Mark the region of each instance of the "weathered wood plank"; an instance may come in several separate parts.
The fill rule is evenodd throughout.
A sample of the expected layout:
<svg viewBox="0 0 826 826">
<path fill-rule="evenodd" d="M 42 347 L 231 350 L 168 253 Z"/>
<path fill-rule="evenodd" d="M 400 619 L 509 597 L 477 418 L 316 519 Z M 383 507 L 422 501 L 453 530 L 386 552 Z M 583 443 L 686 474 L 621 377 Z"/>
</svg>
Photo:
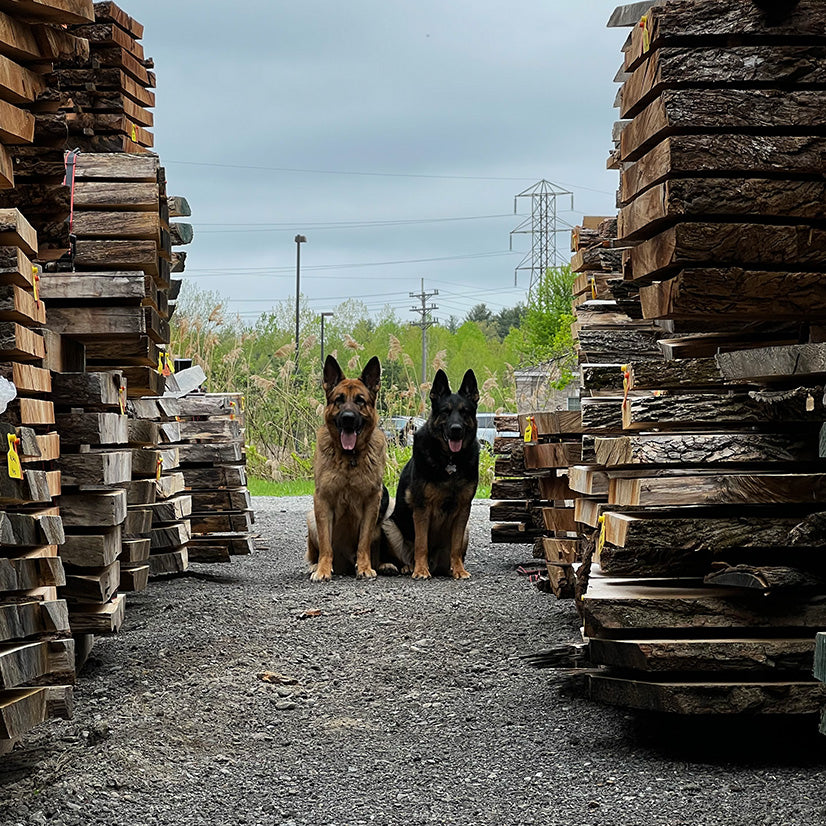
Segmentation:
<svg viewBox="0 0 826 826">
<path fill-rule="evenodd" d="M 747 132 L 757 134 L 768 134 L 806 130 L 809 134 L 824 135 L 824 125 L 816 114 L 826 100 L 826 91 L 765 89 L 753 90 L 720 89 L 695 89 L 665 90 L 636 116 L 621 133 L 620 140 L 621 159 L 626 162 L 636 160 L 661 140 L 676 133 L 719 132 Z"/>
<path fill-rule="evenodd" d="M 744 393 L 679 394 L 660 396 L 630 396 L 622 409 L 623 428 L 635 430 L 669 427 L 687 427 L 699 425 L 725 425 L 729 427 L 743 427 L 754 424 L 822 421 L 825 415 L 821 387 L 799 387 L 791 390 L 763 390 Z"/>
<path fill-rule="evenodd" d="M 795 377 L 819 377 L 826 373 L 826 344 L 819 343 L 757 349 L 717 354 L 715 361 L 726 380 L 731 382 L 748 381 L 790 380 Z"/>
<path fill-rule="evenodd" d="M 698 682 L 654 682 L 607 676 L 600 674 L 589 674 L 590 698 L 600 702 L 643 710 L 687 715 L 714 714 L 812 714 L 820 710 L 826 701 L 826 685 L 815 682 L 726 682 L 720 681 Z"/>
<path fill-rule="evenodd" d="M 676 435 L 662 434 L 648 434 L 636 436 L 597 437 L 595 441 L 596 464 L 614 467 L 630 465 L 680 466 L 734 464 L 813 462 L 819 459 L 817 432 L 807 434 L 797 433 L 781 434 L 741 433 L 699 434 L 681 433 Z"/>
</svg>

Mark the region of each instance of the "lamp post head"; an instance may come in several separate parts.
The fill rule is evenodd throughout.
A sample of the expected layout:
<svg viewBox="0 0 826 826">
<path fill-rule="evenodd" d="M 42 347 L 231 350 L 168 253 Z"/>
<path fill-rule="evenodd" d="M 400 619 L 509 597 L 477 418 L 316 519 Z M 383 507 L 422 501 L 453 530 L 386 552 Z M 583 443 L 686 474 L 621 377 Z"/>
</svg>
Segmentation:
<svg viewBox="0 0 826 826">
<path fill-rule="evenodd" d="M 298 244 L 302 243 L 307 242 L 307 238 L 305 236 L 298 234 L 300 235 L 296 235 L 294 241 Z"/>
</svg>

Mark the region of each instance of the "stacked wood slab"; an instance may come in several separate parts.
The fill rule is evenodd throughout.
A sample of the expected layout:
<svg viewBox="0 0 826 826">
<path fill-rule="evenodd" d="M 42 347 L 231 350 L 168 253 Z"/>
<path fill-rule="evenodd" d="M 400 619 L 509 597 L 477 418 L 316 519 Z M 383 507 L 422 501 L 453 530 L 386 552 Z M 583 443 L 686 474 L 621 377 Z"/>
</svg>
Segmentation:
<svg viewBox="0 0 826 826">
<path fill-rule="evenodd" d="M 132 457 L 128 445 L 127 419 L 123 411 L 125 400 L 125 379 L 117 372 L 96 373 L 57 373 L 53 380 L 53 398 L 58 408 L 57 421 L 63 447 L 58 465 L 62 478 L 61 512 L 64 518 L 66 537 L 59 554 L 67 570 L 66 583 L 61 593 L 68 600 L 71 628 L 76 637 L 84 634 L 83 647 L 87 654 L 94 635 L 115 633 L 122 624 L 125 610 L 125 596 L 119 593 L 121 545 L 126 513 L 126 492 L 120 488 L 131 479 Z"/>
<path fill-rule="evenodd" d="M 159 422 L 177 417 L 181 442 L 176 446 L 180 463 L 179 471 L 183 477 L 190 503 L 191 537 L 188 544 L 189 560 L 205 563 L 230 562 L 233 556 L 250 554 L 252 547 L 251 529 L 253 518 L 249 493 L 246 487 L 244 436 L 244 415 L 242 395 L 233 393 L 191 393 L 177 398 L 169 397 L 142 400 L 134 404 L 142 416 L 154 415 Z"/>
<path fill-rule="evenodd" d="M 518 431 L 522 436 L 507 439 L 508 455 L 496 459 L 496 476 L 491 493 L 496 500 L 491 507 L 491 520 L 511 518 L 512 524 L 497 524 L 492 527 L 492 542 L 532 542 L 534 558 L 545 559 L 550 590 L 559 598 L 574 597 L 574 567 L 582 560 L 583 536 L 574 519 L 577 494 L 570 488 L 568 467 L 581 461 L 581 419 L 579 411 L 544 411 L 531 414 L 520 414 L 516 421 L 506 420 L 501 424 L 505 429 Z M 499 451 L 502 436 L 494 447 Z"/>
<path fill-rule="evenodd" d="M 617 150 L 612 163 L 622 171 L 617 241 L 625 283 L 639 289 L 640 309 L 652 349 L 642 354 L 630 345 L 640 324 L 617 317 L 603 371 L 583 367 L 587 389 L 616 395 L 583 399 L 583 426 L 593 437 L 594 472 L 605 477 L 607 502 L 601 506 L 596 558 L 581 603 L 590 661 L 605 668 L 591 677 L 591 695 L 609 703 L 679 713 L 813 713 L 826 702 L 826 687 L 811 678 L 815 631 L 826 622 L 826 570 L 820 558 L 826 539 L 826 476 L 819 438 L 824 416 L 826 282 L 824 266 L 822 144 L 826 134 L 819 113 L 826 97 L 826 5 L 806 0 L 767 12 L 751 2 L 733 4 L 715 0 L 670 0 L 653 8 L 633 30 L 624 51 Z"/>
<path fill-rule="evenodd" d="M 17 395 L 0 417 L 7 458 L 0 476 L 0 729 L 0 753 L 6 751 L 30 729 L 51 716 L 70 716 L 76 644 L 71 636 L 66 600 L 57 593 L 68 581 L 57 547 L 64 542 L 63 524 L 55 503 L 60 490 L 60 441 L 55 429 L 50 370 L 69 362 L 70 348 L 64 353 L 58 338 L 41 329 L 45 321 L 44 306 L 37 293 L 37 273 L 32 264 L 40 249 L 31 215 L 24 192 L 27 176 L 47 178 L 50 173 L 35 169 L 34 155 L 47 145 L 37 133 L 37 97 L 48 85 L 47 76 L 55 59 L 88 58 L 88 42 L 65 31 L 64 24 L 83 23 L 93 18 L 90 0 L 26 0 L 0 4 L 0 293 L 0 375 L 15 386 Z M 19 454 L 22 479 L 14 478 L 10 453 Z M 52 153 L 62 163 L 61 149 Z M 59 183 L 61 172 L 58 166 L 54 182 Z M 64 220 L 68 210 L 56 217 Z"/>
<path fill-rule="evenodd" d="M 67 584 L 67 576 L 57 550 L 64 540 L 63 524 L 55 503 L 61 489 L 60 474 L 56 464 L 60 457 L 60 440 L 55 430 L 50 365 L 58 361 L 58 353 L 46 351 L 49 337 L 38 330 L 45 320 L 44 308 L 35 291 L 35 274 L 29 257 L 37 254 L 36 233 L 16 209 L 4 209 L 0 211 L 0 255 L 3 263 L 0 276 L 0 374 L 4 390 L 16 389 L 16 396 L 0 415 L 0 437 L 3 441 L 3 460 L 0 475 L 0 753 L 7 751 L 26 731 L 50 717 L 68 715 L 71 709 L 71 686 L 74 682 L 74 642 L 70 636 L 69 616 L 64 595 L 57 590 Z"/>
</svg>

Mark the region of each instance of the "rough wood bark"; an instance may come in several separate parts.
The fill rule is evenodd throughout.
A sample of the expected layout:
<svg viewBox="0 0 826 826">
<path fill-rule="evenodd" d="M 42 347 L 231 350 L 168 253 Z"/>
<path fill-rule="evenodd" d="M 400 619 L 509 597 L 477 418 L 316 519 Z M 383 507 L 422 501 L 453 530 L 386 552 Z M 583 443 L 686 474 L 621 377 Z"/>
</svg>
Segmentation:
<svg viewBox="0 0 826 826">
<path fill-rule="evenodd" d="M 649 429 L 653 427 L 675 427 L 710 424 L 725 424 L 732 427 L 740 427 L 755 424 L 822 421 L 824 417 L 823 394 L 821 387 L 799 387 L 786 391 L 752 391 L 748 393 L 708 394 L 691 394 L 629 397 L 622 410 L 623 428 L 636 430 Z"/>
<path fill-rule="evenodd" d="M 826 91 L 764 89 L 752 90 L 721 89 L 705 89 L 665 90 L 633 119 L 623 131 L 620 137 L 621 159 L 625 162 L 636 160 L 667 136 L 677 133 L 720 132 L 742 132 L 763 134 L 800 132 L 805 129 L 807 134 L 822 135 L 824 131 L 822 119 L 818 115 L 826 100 Z"/>
<path fill-rule="evenodd" d="M 826 138 L 816 136 L 725 134 L 676 135 L 663 140 L 635 162 L 627 165 L 621 172 L 620 203 L 626 205 L 647 189 L 668 179 L 704 176 L 733 176 L 820 179 L 823 158 L 826 153 Z"/>
<path fill-rule="evenodd" d="M 813 462 L 819 458 L 817 433 L 813 432 L 807 436 L 799 433 L 785 434 L 739 433 L 704 434 L 649 434 L 637 436 L 597 437 L 595 447 L 597 464 L 608 466 L 639 465 L 708 465 L 731 464 Z"/>
<path fill-rule="evenodd" d="M 718 354 L 715 361 L 726 380 L 731 382 L 781 380 L 791 379 L 795 377 L 819 377 L 826 373 L 826 344 L 820 343 L 756 349 Z"/>
<path fill-rule="evenodd" d="M 826 474 L 808 473 L 787 474 L 763 472 L 741 473 L 692 474 L 688 472 L 667 477 L 663 475 L 631 478 L 610 478 L 609 504 L 653 506 L 676 505 L 826 503 Z"/>
<path fill-rule="evenodd" d="M 789 221 L 794 219 L 801 223 L 822 221 L 826 216 L 826 184 L 822 181 L 776 180 L 769 178 L 750 177 L 746 178 L 677 178 L 654 186 L 621 209 L 619 226 L 622 240 L 636 242 L 650 237 L 667 226 L 681 220 L 717 220 L 724 219 Z"/>
<path fill-rule="evenodd" d="M 769 88 L 793 84 L 796 89 L 821 88 L 826 84 L 826 49 L 822 46 L 761 46 L 758 50 L 753 46 L 728 45 L 723 47 L 665 47 L 651 52 L 648 58 L 636 68 L 620 90 L 620 117 L 632 118 L 665 89 L 706 87 Z"/>
<path fill-rule="evenodd" d="M 694 682 L 665 682 L 659 683 L 628 679 L 592 673 L 589 677 L 589 693 L 591 698 L 600 702 L 643 710 L 686 715 L 735 714 L 812 714 L 820 710 L 826 701 L 826 686 L 812 681 L 788 682 L 767 681 L 763 683 L 728 681 Z"/>
</svg>

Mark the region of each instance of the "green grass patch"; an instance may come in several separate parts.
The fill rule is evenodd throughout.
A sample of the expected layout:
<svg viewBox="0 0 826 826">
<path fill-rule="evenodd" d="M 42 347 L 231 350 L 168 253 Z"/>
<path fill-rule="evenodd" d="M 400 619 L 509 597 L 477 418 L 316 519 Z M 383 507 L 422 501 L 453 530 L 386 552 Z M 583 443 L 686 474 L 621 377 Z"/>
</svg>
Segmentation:
<svg viewBox="0 0 826 826">
<path fill-rule="evenodd" d="M 314 484 L 312 480 L 289 480 L 277 482 L 255 478 L 248 478 L 248 488 L 252 496 L 273 496 L 277 497 L 286 496 L 312 495 L 314 491 Z"/>
<path fill-rule="evenodd" d="M 312 495 L 314 491 L 314 483 L 310 480 L 292 480 L 277 482 L 254 478 L 248 478 L 248 488 L 252 496 L 289 496 Z M 475 498 L 482 499 L 490 498 L 490 485 L 485 486 L 481 484 L 477 490 Z M 391 496 L 396 492 L 391 490 Z"/>
</svg>

